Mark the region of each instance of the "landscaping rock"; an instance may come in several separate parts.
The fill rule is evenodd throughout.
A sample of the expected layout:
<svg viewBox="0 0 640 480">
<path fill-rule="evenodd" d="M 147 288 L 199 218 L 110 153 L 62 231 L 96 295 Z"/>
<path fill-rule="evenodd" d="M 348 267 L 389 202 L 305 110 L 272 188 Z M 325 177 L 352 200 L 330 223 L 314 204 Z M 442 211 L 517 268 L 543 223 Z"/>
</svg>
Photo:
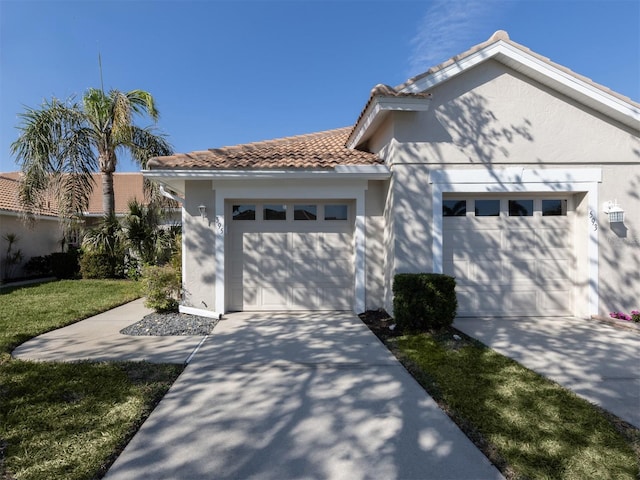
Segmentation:
<svg viewBox="0 0 640 480">
<path fill-rule="evenodd" d="M 218 322 L 218 319 L 211 318 L 181 313 L 152 313 L 147 315 L 140 321 L 121 330 L 120 333 L 125 335 L 140 336 L 202 336 L 210 334 Z"/>
</svg>

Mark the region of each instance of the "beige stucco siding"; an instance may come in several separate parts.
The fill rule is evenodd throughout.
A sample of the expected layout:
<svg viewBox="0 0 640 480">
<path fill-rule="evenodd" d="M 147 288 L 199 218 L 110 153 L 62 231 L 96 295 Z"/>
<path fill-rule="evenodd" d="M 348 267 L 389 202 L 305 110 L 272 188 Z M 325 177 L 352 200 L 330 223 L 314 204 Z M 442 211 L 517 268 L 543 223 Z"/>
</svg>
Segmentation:
<svg viewBox="0 0 640 480">
<path fill-rule="evenodd" d="M 398 155 L 393 158 L 393 163 L 425 163 L 441 165 L 470 164 L 490 168 L 499 164 L 577 164 L 610 162 L 623 163 L 638 162 L 638 155 L 628 155 L 639 148 L 637 133 L 616 122 L 609 121 L 601 115 L 491 60 L 431 90 L 433 96 L 430 111 L 410 114 L 396 113 L 394 132 Z"/>
<path fill-rule="evenodd" d="M 385 267 L 384 234 L 385 229 L 384 210 L 384 182 L 378 181 L 369 181 L 365 199 L 365 267 L 366 309 L 377 309 L 383 307 Z"/>
<path fill-rule="evenodd" d="M 432 171 L 452 169 L 478 169 L 484 173 L 521 165 L 529 170 L 552 169 L 567 171 L 584 168 L 602 169 L 602 181 L 591 201 L 574 188 L 576 235 L 576 315 L 589 311 L 584 305 L 589 287 L 595 280 L 589 277 L 588 229 L 593 228 L 592 215 L 598 227 L 598 312 L 605 315 L 610 311 L 640 308 L 640 224 L 640 142 L 638 132 L 605 117 L 494 61 L 488 61 L 430 90 L 433 96 L 430 109 L 425 112 L 394 112 L 368 144 L 391 166 L 392 174 L 386 214 L 389 265 L 385 271 L 385 282 L 391 280 L 394 273 L 413 271 L 430 271 L 432 267 L 432 192 L 429 178 Z M 615 198 L 627 213 L 624 225 L 612 228 L 602 210 L 602 203 Z M 559 176 L 550 188 L 561 193 L 574 180 L 568 176 Z M 389 309 L 391 298 L 386 295 L 384 304 Z"/>
<path fill-rule="evenodd" d="M 19 238 L 13 247 L 13 251 L 20 250 L 22 254 L 22 262 L 14 269 L 12 277 L 18 277 L 26 274 L 22 266 L 27 263 L 31 257 L 38 256 L 44 256 L 54 252 L 61 251 L 61 241 L 64 236 L 63 228 L 57 218 L 52 218 L 40 217 L 32 226 L 28 226 L 15 214 L 0 214 L 0 251 L 2 254 L 0 257 L 0 277 L 2 277 L 4 270 L 4 258 L 8 245 L 4 237 L 8 234 L 15 234 Z"/>
<path fill-rule="evenodd" d="M 628 314 L 631 309 L 640 310 L 640 164 L 633 165 L 607 165 L 603 167 L 603 180 L 600 190 L 600 207 L 598 215 L 600 286 L 600 313 L 605 315 L 613 311 L 624 311 Z M 625 211 L 624 223 L 609 223 L 608 215 L 602 211 L 602 203 L 616 200 Z"/>
<path fill-rule="evenodd" d="M 183 234 L 183 282 L 184 294 L 183 305 L 213 311 L 215 303 L 215 233 L 214 229 L 215 199 L 210 181 L 185 181 L 185 202 L 183 206 L 182 224 Z M 200 204 L 206 206 L 206 217 L 202 219 L 199 209 Z"/>
</svg>

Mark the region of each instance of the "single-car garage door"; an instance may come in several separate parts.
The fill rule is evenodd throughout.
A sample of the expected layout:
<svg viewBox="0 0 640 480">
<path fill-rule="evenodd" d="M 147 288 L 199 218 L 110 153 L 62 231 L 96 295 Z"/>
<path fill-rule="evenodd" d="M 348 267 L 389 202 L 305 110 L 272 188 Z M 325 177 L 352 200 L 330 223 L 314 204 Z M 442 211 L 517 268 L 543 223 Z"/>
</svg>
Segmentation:
<svg viewBox="0 0 640 480">
<path fill-rule="evenodd" d="M 443 272 L 457 278 L 458 316 L 551 316 L 570 315 L 573 310 L 573 299 L 575 262 L 573 244 L 571 198 L 554 197 L 526 198 L 516 196 L 506 197 L 470 197 L 443 198 Z"/>
<path fill-rule="evenodd" d="M 229 205 L 231 219 L 229 244 L 230 258 L 228 265 L 231 271 L 229 309 L 234 311 L 287 310 L 351 310 L 353 301 L 353 226 L 352 207 L 349 202 L 314 202 L 305 200 L 298 202 L 235 202 Z"/>
</svg>

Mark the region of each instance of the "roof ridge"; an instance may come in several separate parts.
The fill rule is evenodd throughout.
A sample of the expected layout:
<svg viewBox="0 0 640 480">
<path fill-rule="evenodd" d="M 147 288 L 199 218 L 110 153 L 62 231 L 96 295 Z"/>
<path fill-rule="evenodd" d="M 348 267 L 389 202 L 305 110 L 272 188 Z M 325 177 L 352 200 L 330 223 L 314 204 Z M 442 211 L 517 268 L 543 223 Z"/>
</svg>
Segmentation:
<svg viewBox="0 0 640 480">
<path fill-rule="evenodd" d="M 560 64 L 520 43 L 513 41 L 505 30 L 497 30 L 489 39 L 474 46 L 465 51 L 429 68 L 427 71 L 410 78 L 404 82 L 394 87 L 394 90 L 400 91 L 414 84 L 421 79 L 437 72 L 451 65 L 492 44 L 502 41 L 538 59 L 559 70 L 587 83 L 600 90 L 619 99 L 640 108 L 640 103 L 639 103 L 624 95 L 581 74 L 576 72 L 561 64 Z"/>
<path fill-rule="evenodd" d="M 202 152 L 209 152 L 218 153 L 222 151 L 237 150 L 260 148 L 273 145 L 279 145 L 315 139 L 322 138 L 338 134 L 351 129 L 353 126 L 347 126 L 333 129 L 296 135 L 252 142 L 242 144 L 218 147 L 199 151 Z"/>
</svg>

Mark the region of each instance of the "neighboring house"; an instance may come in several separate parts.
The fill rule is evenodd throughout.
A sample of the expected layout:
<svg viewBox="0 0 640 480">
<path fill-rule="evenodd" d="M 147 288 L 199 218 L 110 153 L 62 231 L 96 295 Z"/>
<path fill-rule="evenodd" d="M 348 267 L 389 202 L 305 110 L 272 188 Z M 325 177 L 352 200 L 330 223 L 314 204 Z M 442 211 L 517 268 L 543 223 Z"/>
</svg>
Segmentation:
<svg viewBox="0 0 640 480">
<path fill-rule="evenodd" d="M 44 211 L 38 212 L 32 225 L 26 225 L 20 216 L 25 212 L 18 201 L 20 172 L 15 172 L 0 174 L 0 272 L 4 272 L 3 267 L 7 244 L 2 238 L 8 233 L 16 234 L 19 238 L 14 248 L 21 249 L 23 259 L 14 272 L 13 277 L 20 277 L 25 273 L 21 267 L 32 257 L 46 255 L 50 253 L 62 250 L 63 245 L 77 245 L 79 241 L 79 232 L 67 232 L 67 238 L 57 215 L 55 202 L 52 200 Z M 145 197 L 143 184 L 144 180 L 141 173 L 114 173 L 115 215 L 122 218 L 128 211 L 128 202 L 135 199 L 141 202 L 145 202 Z M 97 224 L 104 216 L 102 209 L 102 184 L 99 173 L 94 175 L 94 187 L 90 200 L 88 209 L 83 216 L 83 227 L 91 227 Z M 179 223 L 179 218 L 169 218 L 168 223 Z"/>
<path fill-rule="evenodd" d="M 20 216 L 25 212 L 18 200 L 19 182 L 20 174 L 16 172 L 0 173 L 0 281 L 5 280 L 6 267 L 5 263 L 8 245 L 5 237 L 9 234 L 16 235 L 17 239 L 13 246 L 13 251 L 20 250 L 23 255 L 20 263 L 11 268 L 10 278 L 24 276 L 22 267 L 31 257 L 44 255 L 56 251 L 61 251 L 64 232 L 58 218 L 55 203 L 51 202 L 41 212 L 36 212 L 34 216 L 35 222 L 29 228 Z"/>
<path fill-rule="evenodd" d="M 397 272 L 437 272 L 456 276 L 460 316 L 584 316 L 640 307 L 640 105 L 511 41 L 502 30 L 483 43 L 395 88 L 377 85 L 353 127 L 288 138 L 151 159 L 144 174 L 183 200 L 183 275 L 185 294 L 182 310 L 215 315 L 235 310 L 346 309 L 357 312 L 382 307 L 392 311 L 392 281 Z M 608 202 L 617 201 L 625 219 L 616 223 Z"/>
</svg>

